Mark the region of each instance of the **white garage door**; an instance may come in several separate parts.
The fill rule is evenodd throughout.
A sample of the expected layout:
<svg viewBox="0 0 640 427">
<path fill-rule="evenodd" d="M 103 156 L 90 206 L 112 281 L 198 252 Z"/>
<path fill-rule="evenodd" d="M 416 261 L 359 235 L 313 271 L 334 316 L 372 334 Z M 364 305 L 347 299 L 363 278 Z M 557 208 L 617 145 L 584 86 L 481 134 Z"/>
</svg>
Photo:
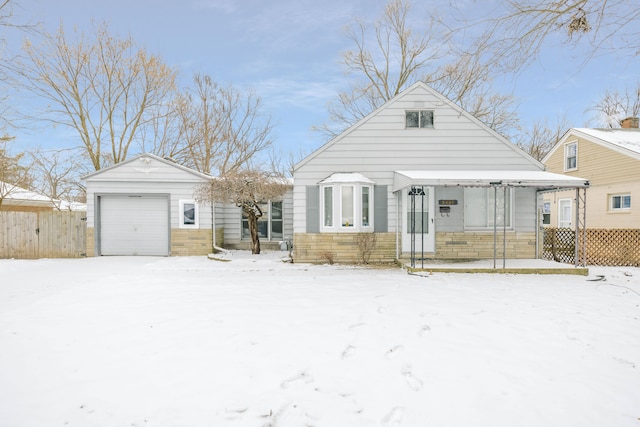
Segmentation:
<svg viewBox="0 0 640 427">
<path fill-rule="evenodd" d="M 169 256 L 169 201 L 167 196 L 141 195 L 121 196 L 100 196 L 100 238 L 99 242 L 101 255 L 136 255 Z"/>
</svg>

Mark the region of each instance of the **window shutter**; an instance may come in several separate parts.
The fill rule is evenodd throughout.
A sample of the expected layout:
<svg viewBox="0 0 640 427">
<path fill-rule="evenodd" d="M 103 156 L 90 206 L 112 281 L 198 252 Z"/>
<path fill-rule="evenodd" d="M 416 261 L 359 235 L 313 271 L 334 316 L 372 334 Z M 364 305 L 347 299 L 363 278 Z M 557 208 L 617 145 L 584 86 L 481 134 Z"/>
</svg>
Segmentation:
<svg viewBox="0 0 640 427">
<path fill-rule="evenodd" d="M 306 233 L 319 233 L 320 219 L 320 188 L 316 185 L 309 186 L 306 186 Z"/>
<path fill-rule="evenodd" d="M 387 185 L 374 185 L 374 232 L 388 232 L 388 202 Z"/>
</svg>

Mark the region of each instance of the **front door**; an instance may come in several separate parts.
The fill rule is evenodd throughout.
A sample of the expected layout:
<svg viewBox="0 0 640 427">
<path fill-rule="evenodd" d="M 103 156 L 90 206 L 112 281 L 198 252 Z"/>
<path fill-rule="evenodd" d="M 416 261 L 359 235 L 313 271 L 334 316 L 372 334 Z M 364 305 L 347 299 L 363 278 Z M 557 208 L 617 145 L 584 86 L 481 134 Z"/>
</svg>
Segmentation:
<svg viewBox="0 0 640 427">
<path fill-rule="evenodd" d="M 422 253 L 433 253 L 435 242 L 435 225 L 433 217 L 434 191 L 433 187 L 419 186 L 414 187 L 408 187 L 402 190 L 402 253 L 409 253 L 413 250 L 418 259 Z"/>
</svg>

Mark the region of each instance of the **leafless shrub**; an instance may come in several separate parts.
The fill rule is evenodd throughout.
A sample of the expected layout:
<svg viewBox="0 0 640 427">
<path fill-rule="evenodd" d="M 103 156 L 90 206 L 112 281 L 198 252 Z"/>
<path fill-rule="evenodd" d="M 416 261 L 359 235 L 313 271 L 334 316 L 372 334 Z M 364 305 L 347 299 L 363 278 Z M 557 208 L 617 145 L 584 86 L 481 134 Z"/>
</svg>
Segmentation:
<svg viewBox="0 0 640 427">
<path fill-rule="evenodd" d="M 364 264 L 368 264 L 370 260 L 372 254 L 376 247 L 377 243 L 376 233 L 363 233 L 356 236 L 356 241 L 358 248 L 360 258 Z"/>
</svg>

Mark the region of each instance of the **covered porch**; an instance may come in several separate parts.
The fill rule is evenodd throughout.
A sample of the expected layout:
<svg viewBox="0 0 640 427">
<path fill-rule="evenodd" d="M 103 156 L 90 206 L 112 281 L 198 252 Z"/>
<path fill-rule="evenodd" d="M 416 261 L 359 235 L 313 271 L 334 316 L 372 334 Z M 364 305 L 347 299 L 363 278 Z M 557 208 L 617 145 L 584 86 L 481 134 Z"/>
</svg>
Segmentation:
<svg viewBox="0 0 640 427">
<path fill-rule="evenodd" d="M 395 171 L 393 191 L 397 196 L 399 217 L 397 230 L 397 259 L 401 259 L 411 269 L 438 271 L 446 270 L 476 272 L 487 270 L 502 270 L 499 272 L 541 272 L 549 269 L 553 275 L 568 265 L 541 260 L 539 249 L 541 238 L 541 212 L 540 193 L 572 189 L 576 191 L 576 212 L 575 231 L 577 237 L 586 230 L 585 203 L 589 180 L 542 171 L 459 171 L 455 170 L 437 171 L 413 171 Z M 478 235 L 477 229 L 470 226 L 470 219 L 475 213 L 475 205 L 469 200 L 464 200 L 468 193 L 462 189 L 483 189 L 491 203 L 480 207 L 488 218 L 483 229 L 485 250 L 481 257 L 466 257 L 462 251 L 450 260 L 438 255 L 438 245 L 433 243 L 436 233 L 442 234 L 442 229 L 464 235 Z M 532 246 L 535 238 L 535 253 L 531 252 L 525 261 L 520 254 L 510 253 L 507 244 L 508 234 L 511 247 L 522 229 L 522 223 L 530 232 L 527 238 Z M 580 265 L 585 266 L 585 240 L 579 238 L 575 248 L 576 253 L 574 271 Z M 519 199 L 518 218 L 514 215 L 516 200 L 511 199 L 518 189 L 528 189 L 526 197 L 535 197 L 535 201 Z M 458 199 L 441 199 L 440 195 L 453 193 L 463 199 L 464 209 L 458 206 Z M 525 214 L 528 219 L 523 219 L 523 205 L 527 205 Z M 437 221 L 433 219 L 438 213 L 443 217 Z M 439 201 L 435 203 L 435 193 L 439 194 Z M 487 245 L 492 245 L 492 251 L 488 251 Z M 489 237 L 493 242 L 486 242 Z M 532 267 L 533 261 L 538 265 Z"/>
</svg>

